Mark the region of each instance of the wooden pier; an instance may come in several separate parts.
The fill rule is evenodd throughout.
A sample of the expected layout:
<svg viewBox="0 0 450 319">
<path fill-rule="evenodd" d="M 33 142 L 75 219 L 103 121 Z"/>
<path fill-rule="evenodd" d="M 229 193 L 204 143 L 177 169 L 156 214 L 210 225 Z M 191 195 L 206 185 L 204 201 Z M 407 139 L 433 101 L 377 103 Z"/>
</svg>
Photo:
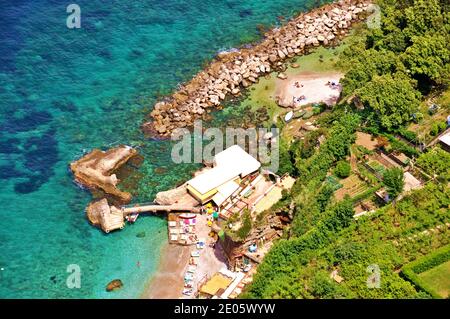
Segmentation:
<svg viewBox="0 0 450 319">
<path fill-rule="evenodd" d="M 155 204 L 151 205 L 147 205 L 139 206 L 139 205 L 132 207 L 122 207 L 121 210 L 124 216 L 129 214 L 136 213 L 150 213 L 165 212 L 169 213 L 170 212 L 186 212 L 199 213 L 200 209 L 197 207 L 182 205 L 175 204 L 169 205 L 160 205 Z"/>
<path fill-rule="evenodd" d="M 162 205 L 155 204 L 141 205 L 117 207 L 109 205 L 106 199 L 100 200 L 90 204 L 87 209 L 87 215 L 92 224 L 101 228 L 104 232 L 109 233 L 110 231 L 123 228 L 125 224 L 124 222 L 125 216 L 132 214 L 151 213 L 156 213 L 160 212 L 167 213 L 184 213 L 182 212 L 200 213 L 200 208 L 193 206 L 180 204 Z"/>
</svg>

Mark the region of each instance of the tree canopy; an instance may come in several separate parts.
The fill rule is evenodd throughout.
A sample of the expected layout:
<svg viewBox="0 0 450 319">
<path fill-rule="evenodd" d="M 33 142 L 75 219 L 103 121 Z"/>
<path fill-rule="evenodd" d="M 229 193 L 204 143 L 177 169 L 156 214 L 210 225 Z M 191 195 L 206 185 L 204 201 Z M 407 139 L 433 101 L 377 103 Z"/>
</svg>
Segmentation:
<svg viewBox="0 0 450 319">
<path fill-rule="evenodd" d="M 357 90 L 356 93 L 364 105 L 373 111 L 372 116 L 372 120 L 379 122 L 383 128 L 390 130 L 399 127 L 412 119 L 413 114 L 417 111 L 420 104 L 420 94 L 413 87 L 410 80 L 400 75 L 384 75 L 380 76 L 376 76 L 368 83 L 363 87 Z"/>
<path fill-rule="evenodd" d="M 383 175 L 383 182 L 386 187 L 388 193 L 392 199 L 396 198 L 403 190 L 404 186 L 404 179 L 403 170 L 400 168 L 394 167 L 396 168 L 387 169 Z"/>
</svg>

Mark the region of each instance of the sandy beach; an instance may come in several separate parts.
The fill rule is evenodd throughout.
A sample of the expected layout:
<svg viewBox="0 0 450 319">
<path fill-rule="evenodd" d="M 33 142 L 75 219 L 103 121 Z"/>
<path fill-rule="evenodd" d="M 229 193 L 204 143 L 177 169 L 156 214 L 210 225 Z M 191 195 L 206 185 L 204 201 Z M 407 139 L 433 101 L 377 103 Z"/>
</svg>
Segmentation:
<svg viewBox="0 0 450 319">
<path fill-rule="evenodd" d="M 145 299 L 168 299 L 189 298 L 192 296 L 184 296 L 182 293 L 184 286 L 184 278 L 189 262 L 191 252 L 197 250 L 195 246 L 183 246 L 175 244 L 166 244 L 161 251 L 161 257 L 157 272 L 148 285 L 148 286 L 141 297 Z M 194 290 L 196 290 L 199 282 L 207 278 L 209 278 L 221 269 L 226 267 L 225 257 L 219 244 L 214 248 L 209 245 L 214 240 L 207 235 L 212 230 L 207 226 L 206 219 L 206 215 L 197 215 L 197 233 L 199 238 L 205 239 L 206 245 L 203 249 L 199 250 L 200 254 L 197 269 L 194 276 Z"/>
<path fill-rule="evenodd" d="M 329 82 L 339 83 L 339 81 L 344 75 L 340 73 L 308 72 L 300 72 L 295 75 L 290 75 L 284 80 L 278 78 L 276 84 L 277 88 L 275 93 L 278 98 L 278 105 L 286 107 L 300 107 L 307 104 L 324 102 L 328 105 L 334 105 L 340 96 L 341 86 L 337 85 L 333 87 L 326 84 Z M 302 96 L 305 96 L 302 100 L 294 103 L 294 99 Z M 296 85 L 297 82 L 298 88 Z"/>
<path fill-rule="evenodd" d="M 180 298 L 184 283 L 183 278 L 184 272 L 189 259 L 191 248 L 187 246 L 183 246 L 166 244 L 166 245 L 162 247 L 162 252 L 160 261 L 157 272 L 150 282 L 144 293 L 141 297 L 147 299 L 175 299 Z"/>
</svg>

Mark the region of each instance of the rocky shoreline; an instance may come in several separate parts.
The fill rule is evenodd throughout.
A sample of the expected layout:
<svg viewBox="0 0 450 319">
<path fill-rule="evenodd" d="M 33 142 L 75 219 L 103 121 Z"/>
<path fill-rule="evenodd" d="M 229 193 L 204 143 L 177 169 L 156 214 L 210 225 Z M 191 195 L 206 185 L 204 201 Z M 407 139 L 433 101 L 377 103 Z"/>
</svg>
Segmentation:
<svg viewBox="0 0 450 319">
<path fill-rule="evenodd" d="M 235 96 L 240 94 L 242 90 L 257 82 L 258 78 L 281 68 L 285 60 L 308 52 L 308 49 L 322 45 L 327 46 L 331 45 L 347 34 L 352 24 L 365 18 L 370 7 L 370 0 L 342 0 L 299 15 L 285 25 L 267 32 L 263 40 L 258 44 L 250 48 L 244 48 L 238 51 L 221 53 L 206 69 L 200 72 L 191 80 L 182 86 L 171 96 L 155 104 L 154 108 L 151 113 L 152 121 L 144 123 L 142 128 L 146 134 L 158 137 L 168 137 L 175 128 L 191 126 L 196 119 L 205 118 L 207 113 L 214 108 L 220 107 L 222 101 L 229 96 Z"/>
</svg>

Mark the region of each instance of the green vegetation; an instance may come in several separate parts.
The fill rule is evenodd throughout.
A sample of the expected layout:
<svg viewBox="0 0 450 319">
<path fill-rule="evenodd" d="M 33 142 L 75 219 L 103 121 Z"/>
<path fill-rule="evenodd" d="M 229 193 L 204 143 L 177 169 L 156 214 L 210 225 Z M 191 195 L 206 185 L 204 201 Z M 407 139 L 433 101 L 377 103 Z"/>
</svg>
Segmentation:
<svg viewBox="0 0 450 319">
<path fill-rule="evenodd" d="M 335 170 L 334 171 L 335 175 L 341 178 L 345 178 L 350 176 L 351 171 L 351 167 L 349 163 L 345 161 L 339 161 L 336 166 Z"/>
<path fill-rule="evenodd" d="M 403 191 L 404 185 L 404 181 L 403 170 L 400 168 L 395 168 L 397 167 L 386 170 L 383 175 L 383 182 L 389 195 L 392 199 L 394 199 Z"/>
<path fill-rule="evenodd" d="M 420 93 L 415 91 L 410 80 L 401 75 L 389 75 L 375 76 L 364 86 L 355 91 L 361 102 L 371 110 L 371 120 L 378 122 L 384 129 L 391 130 L 411 121 L 414 113 L 418 110 L 419 104 Z"/>
<path fill-rule="evenodd" d="M 259 267 L 252 283 L 244 292 L 243 297 L 250 298 L 426 298 L 438 296 L 430 289 L 422 289 L 402 275 L 401 270 L 405 265 L 450 243 L 450 238 L 446 224 L 450 222 L 449 153 L 437 148 L 422 154 L 417 146 L 422 141 L 417 129 L 409 129 L 410 123 L 419 127 L 426 116 L 424 100 L 443 92 L 448 92 L 450 28 L 448 6 L 444 0 L 416 0 L 406 1 L 380 0 L 382 19 L 380 29 L 360 29 L 358 37 L 350 37 L 335 65 L 347 72 L 343 81 L 343 98 L 341 103 L 332 110 L 320 115 L 316 123 L 321 131 L 306 134 L 303 140 L 282 142 L 280 153 L 282 172 L 288 172 L 297 179 L 289 194 L 284 194 L 282 202 L 276 206 L 279 212 L 295 203 L 293 222 L 283 238 L 276 242 Z M 388 152 L 397 151 L 418 159 L 416 165 L 432 177 L 435 173 L 439 178 L 428 181 L 423 188 L 410 192 L 393 204 L 388 204 L 371 214 L 354 219 L 353 204 L 372 195 L 382 184 L 361 164 L 357 164 L 358 174 L 368 185 L 367 189 L 352 198 L 347 195 L 339 203 L 332 199 L 335 191 L 342 186 L 331 173 L 343 178 L 351 174 L 350 165 L 344 160 L 351 154 L 362 162 L 373 152 L 354 146 L 356 130 L 371 133 L 381 141 L 378 146 Z M 387 169 L 375 161 L 369 161 L 368 165 L 381 177 L 391 198 L 395 198 L 402 192 L 404 185 L 402 169 Z M 447 266 L 435 269 L 436 265 L 427 270 L 435 273 L 421 272 L 423 281 L 434 282 L 433 286 L 449 271 Z M 370 271 L 375 267 L 381 271 L 380 289 L 370 289 L 367 284 Z M 338 283 L 329 276 L 337 271 L 344 281 Z M 443 129 L 437 124 L 437 130 L 430 125 L 428 132 Z M 317 139 L 322 135 L 326 138 L 319 146 Z M 331 61 L 329 55 L 317 63 Z M 439 99 L 448 100 L 448 94 Z"/>
<path fill-rule="evenodd" d="M 450 180 L 450 153 L 449 153 L 437 147 L 426 153 L 420 155 L 420 156 L 417 160 L 417 165 L 423 169 L 424 169 L 427 174 L 432 175 L 437 175 L 438 179 L 444 182 Z"/>
<path fill-rule="evenodd" d="M 237 230 L 236 234 L 240 239 L 244 239 L 247 237 L 251 230 L 252 226 L 252 221 L 250 213 L 248 210 L 245 210 L 242 217 L 242 226 Z"/>
<path fill-rule="evenodd" d="M 450 244 L 426 256 L 411 263 L 405 266 L 402 271 L 405 277 L 411 281 L 414 285 L 428 293 L 435 298 L 446 298 L 450 292 Z"/>
<path fill-rule="evenodd" d="M 366 30 L 366 39 L 356 39 L 344 52 L 339 63 L 345 67 L 351 67 L 343 80 L 343 92 L 345 96 L 357 96 L 366 109 L 367 119 L 371 125 L 390 131 L 397 129 L 417 116 L 421 95 L 428 94 L 433 86 L 443 86 L 448 85 L 450 66 L 450 50 L 448 44 L 450 40 L 448 13 L 445 9 L 445 1 L 433 0 L 429 1 L 421 0 L 396 2 L 391 0 L 379 0 L 379 4 L 383 13 L 381 29 Z"/>
<path fill-rule="evenodd" d="M 317 225 L 301 236 L 293 236 L 288 240 L 280 240 L 268 254 L 259 268 L 253 282 L 243 297 L 256 298 L 419 298 L 428 296 L 416 291 L 409 281 L 404 280 L 396 271 L 408 262 L 437 248 L 449 243 L 448 230 L 444 229 L 440 232 L 411 241 L 406 237 L 421 233 L 423 230 L 449 221 L 448 206 L 450 202 L 450 189 L 441 185 L 429 184 L 423 189 L 415 191 L 398 202 L 396 206 L 389 205 L 371 216 L 352 221 L 351 205 L 347 202 L 340 203 L 337 210 L 334 206 L 328 208 Z M 325 273 L 330 274 L 333 269 L 338 269 L 344 280 L 340 285 L 329 280 L 323 285 L 330 285 L 335 288 L 322 290 L 313 288 L 312 282 L 323 279 Z M 368 289 L 366 283 L 368 276 L 367 267 L 374 264 L 380 268 L 382 281 L 379 289 Z M 321 279 L 316 277 L 317 272 L 323 274 Z"/>
<path fill-rule="evenodd" d="M 436 136 L 442 132 L 447 128 L 447 126 L 445 122 L 436 122 L 438 123 L 433 123 L 432 127 L 431 125 L 430 135 L 432 136 Z"/>
</svg>

